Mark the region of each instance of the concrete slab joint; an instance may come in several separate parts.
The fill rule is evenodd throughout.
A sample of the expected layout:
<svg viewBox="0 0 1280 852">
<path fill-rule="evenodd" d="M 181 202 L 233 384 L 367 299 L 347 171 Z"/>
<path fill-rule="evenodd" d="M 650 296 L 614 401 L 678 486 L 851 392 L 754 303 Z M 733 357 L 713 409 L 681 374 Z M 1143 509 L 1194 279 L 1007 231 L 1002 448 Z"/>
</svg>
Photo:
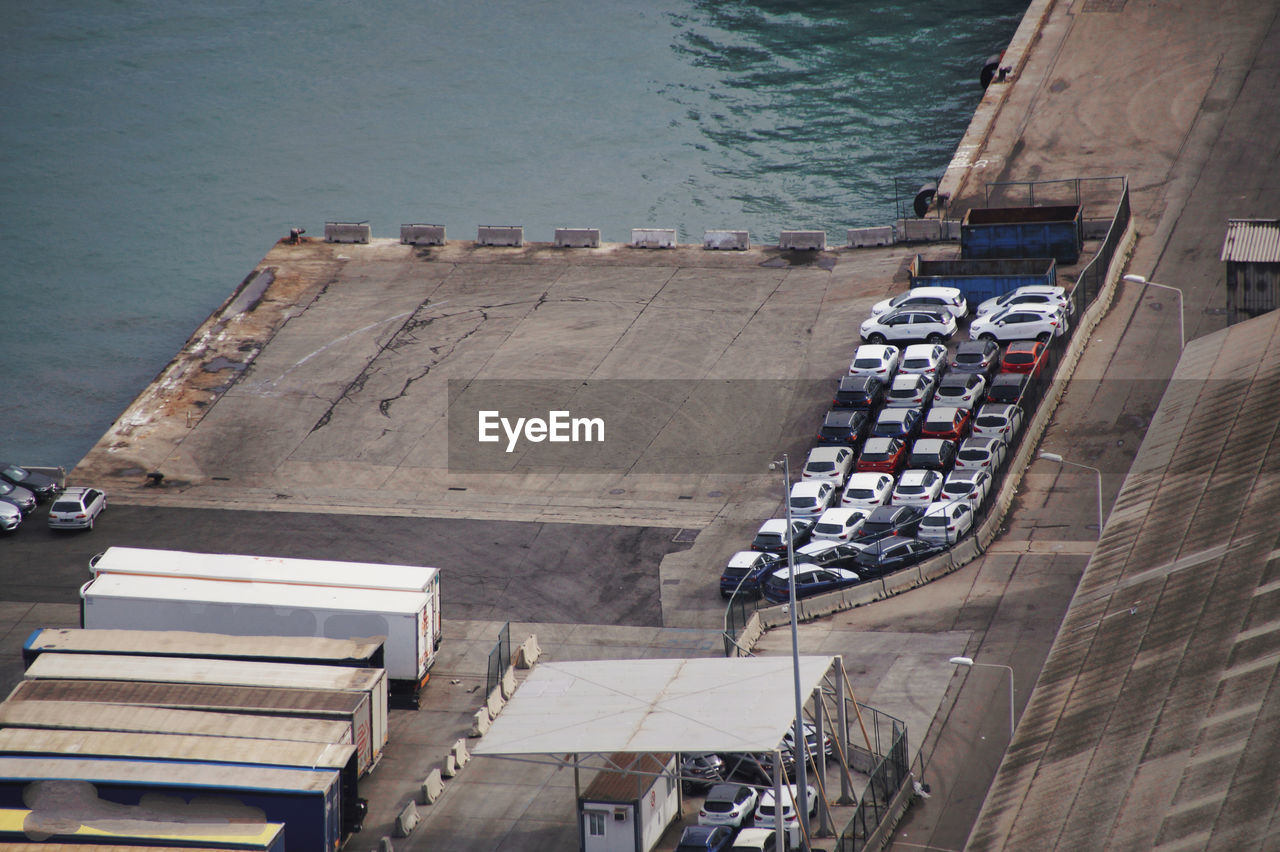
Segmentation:
<svg viewBox="0 0 1280 852">
<path fill-rule="evenodd" d="M 424 804 L 429 805 L 437 801 L 444 791 L 444 783 L 439 769 L 433 769 L 422 783 L 422 792 Z"/>
<path fill-rule="evenodd" d="M 420 816 L 417 810 L 416 803 L 411 801 L 403 808 L 397 817 L 396 822 L 396 836 L 403 837 L 408 837 L 420 821 Z"/>
<path fill-rule="evenodd" d="M 492 718 L 487 707 L 481 707 L 475 714 L 473 721 L 473 725 L 469 736 L 474 737 L 481 737 L 488 731 L 491 725 Z"/>
</svg>

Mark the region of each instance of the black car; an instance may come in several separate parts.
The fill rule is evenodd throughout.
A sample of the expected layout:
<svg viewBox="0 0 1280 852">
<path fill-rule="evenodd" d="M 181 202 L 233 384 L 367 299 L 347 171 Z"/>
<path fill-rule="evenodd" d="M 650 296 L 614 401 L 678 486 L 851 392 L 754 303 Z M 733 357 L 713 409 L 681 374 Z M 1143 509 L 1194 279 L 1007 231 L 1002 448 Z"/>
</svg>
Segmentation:
<svg viewBox="0 0 1280 852">
<path fill-rule="evenodd" d="M 914 564 L 945 550 L 945 545 L 928 542 L 914 538 L 899 536 L 891 536 L 872 542 L 861 551 L 858 558 L 858 570 L 869 576 L 882 576 Z"/>
<path fill-rule="evenodd" d="M 857 445 L 865 439 L 869 426 L 869 415 L 866 410 L 854 409 L 834 409 L 826 413 L 818 434 L 818 443 L 830 445 Z"/>
<path fill-rule="evenodd" d="M 718 754 L 712 753 L 682 753 L 680 764 L 680 775 L 685 790 L 699 790 L 709 788 L 714 784 L 724 780 L 724 762 Z"/>
<path fill-rule="evenodd" d="M 692 825 L 685 828 L 676 847 L 674 852 L 727 852 L 732 844 L 735 832 L 730 827 L 722 825 Z"/>
<path fill-rule="evenodd" d="M 984 402 L 991 404 L 1016 404 L 1026 396 L 1030 396 L 1030 375 L 1022 373 L 1000 373 L 993 378 L 986 391 Z"/>
<path fill-rule="evenodd" d="M 896 536 L 909 537 L 914 536 L 918 529 L 922 514 L 911 506 L 881 506 L 873 510 L 864 523 L 857 542 L 864 545 L 888 537 Z M 859 554 L 855 559 L 855 564 L 861 565 L 861 551 L 866 548 L 859 548 Z"/>
<path fill-rule="evenodd" d="M 25 489 L 33 493 L 39 502 L 44 502 L 57 494 L 60 489 L 58 483 L 53 479 L 45 475 L 27 470 L 16 464 L 0 462 L 0 479 Z"/>
<path fill-rule="evenodd" d="M 955 356 L 951 359 L 950 368 L 951 372 L 963 372 L 981 375 L 989 379 L 999 370 L 1000 348 L 996 342 L 989 340 L 964 341 L 958 345 Z"/>
<path fill-rule="evenodd" d="M 833 407 L 856 409 L 871 411 L 883 404 L 885 391 L 883 383 L 874 377 L 858 375 L 847 375 L 840 378 L 832 403 Z"/>
<path fill-rule="evenodd" d="M 785 519 L 769 519 L 762 524 L 750 546 L 751 550 L 775 554 L 785 554 L 787 550 L 787 523 Z M 816 519 L 793 519 L 791 523 L 792 547 L 797 548 L 807 543 L 810 539 Z"/>
<path fill-rule="evenodd" d="M 804 563 L 810 563 L 823 567 L 851 568 L 860 547 L 854 543 L 829 541 L 815 541 L 795 552 L 794 560 L 797 564 Z"/>
<path fill-rule="evenodd" d="M 921 409 L 913 408 L 889 408 L 881 411 L 870 431 L 870 436 L 876 437 L 897 438 L 905 440 L 913 440 L 919 433 L 922 421 L 922 414 Z"/>
<path fill-rule="evenodd" d="M 907 459 L 906 468 L 911 469 L 925 469 L 937 471 L 943 474 L 949 473 L 955 464 L 956 454 L 956 442 L 949 440 L 930 438 L 920 438 L 913 445 Z"/>
<path fill-rule="evenodd" d="M 752 551 L 740 551 L 731 557 L 720 578 L 720 590 L 722 597 L 730 598 L 736 590 L 753 597 L 758 595 L 761 580 L 768 574 L 784 564 L 784 558 L 774 553 Z"/>
</svg>

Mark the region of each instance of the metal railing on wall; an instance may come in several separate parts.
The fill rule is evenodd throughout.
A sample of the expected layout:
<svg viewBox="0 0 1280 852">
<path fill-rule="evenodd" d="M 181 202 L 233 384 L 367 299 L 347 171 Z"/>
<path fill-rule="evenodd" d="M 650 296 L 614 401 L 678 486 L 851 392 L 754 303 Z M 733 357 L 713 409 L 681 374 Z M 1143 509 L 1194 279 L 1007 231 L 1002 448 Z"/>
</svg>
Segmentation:
<svg viewBox="0 0 1280 852">
<path fill-rule="evenodd" d="M 872 728 L 875 732 L 875 752 L 880 756 L 869 772 L 869 781 L 849 821 L 839 835 L 836 848 L 840 852 L 856 852 L 866 847 L 866 841 L 891 815 L 891 805 L 904 785 L 911 779 L 907 729 L 901 721 L 859 703 L 863 716 L 873 718 Z M 887 722 L 889 727 L 887 738 L 882 731 L 882 722 Z M 885 739 L 889 739 L 887 749 L 880 748 Z"/>
</svg>

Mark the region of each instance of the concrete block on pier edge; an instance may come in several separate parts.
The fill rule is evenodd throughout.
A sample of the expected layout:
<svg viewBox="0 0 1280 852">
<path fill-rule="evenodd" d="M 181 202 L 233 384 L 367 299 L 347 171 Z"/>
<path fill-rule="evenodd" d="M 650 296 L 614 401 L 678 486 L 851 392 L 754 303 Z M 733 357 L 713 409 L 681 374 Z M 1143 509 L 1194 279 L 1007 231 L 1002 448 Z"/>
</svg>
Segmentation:
<svg viewBox="0 0 1280 852">
<path fill-rule="evenodd" d="M 476 243 L 482 246 L 502 246 L 519 247 L 523 245 L 523 226 L 479 226 Z"/>
<path fill-rule="evenodd" d="M 826 247 L 826 236 L 824 231 L 794 230 L 780 232 L 779 247 L 783 249 L 812 250 L 824 251 Z"/>
<path fill-rule="evenodd" d="M 555 233 L 555 243 L 557 247 L 568 248 L 598 248 L 600 241 L 600 230 L 593 228 L 556 228 Z"/>
<path fill-rule="evenodd" d="M 937 219 L 898 219 L 897 239 L 901 242 L 936 242 L 942 239 L 941 221 Z"/>
<path fill-rule="evenodd" d="M 676 229 L 632 229 L 631 246 L 645 248 L 674 248 L 677 244 L 677 236 Z"/>
<path fill-rule="evenodd" d="M 962 221 L 955 219 L 943 219 L 941 222 L 941 237 L 945 240 L 957 240 L 961 239 L 962 225 Z"/>
<path fill-rule="evenodd" d="M 894 239 L 894 228 L 890 226 L 870 227 L 847 230 L 848 246 L 852 248 L 893 245 Z"/>
<path fill-rule="evenodd" d="M 444 245 L 446 240 L 445 229 L 444 225 L 418 224 L 401 224 L 400 229 L 400 240 L 401 244 L 440 246 Z"/>
<path fill-rule="evenodd" d="M 354 243 L 365 244 L 369 243 L 371 235 L 371 229 L 368 222 L 326 222 L 324 227 L 325 241 L 332 243 Z"/>
<path fill-rule="evenodd" d="M 749 232 L 745 231 L 708 231 L 704 232 L 703 247 L 707 250 L 746 250 L 750 248 Z"/>
</svg>

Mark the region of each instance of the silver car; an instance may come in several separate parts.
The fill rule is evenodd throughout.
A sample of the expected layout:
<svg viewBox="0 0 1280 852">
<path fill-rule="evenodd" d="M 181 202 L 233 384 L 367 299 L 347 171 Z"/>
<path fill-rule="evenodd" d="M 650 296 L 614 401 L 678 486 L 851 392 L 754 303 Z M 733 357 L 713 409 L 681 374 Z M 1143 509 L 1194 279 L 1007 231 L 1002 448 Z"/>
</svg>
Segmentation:
<svg viewBox="0 0 1280 852">
<path fill-rule="evenodd" d="M 36 507 L 37 499 L 34 493 L 27 489 L 4 480 L 0 480 L 0 502 L 14 506 L 20 510 L 23 515 L 29 514 Z"/>
<path fill-rule="evenodd" d="M 93 529 L 97 517 L 106 508 L 106 496 L 101 490 L 87 487 L 66 488 L 50 507 L 48 522 L 50 529 Z"/>
<path fill-rule="evenodd" d="M 22 510 L 14 504 L 6 502 L 0 502 L 0 529 L 10 533 L 19 526 L 23 518 Z"/>
</svg>

